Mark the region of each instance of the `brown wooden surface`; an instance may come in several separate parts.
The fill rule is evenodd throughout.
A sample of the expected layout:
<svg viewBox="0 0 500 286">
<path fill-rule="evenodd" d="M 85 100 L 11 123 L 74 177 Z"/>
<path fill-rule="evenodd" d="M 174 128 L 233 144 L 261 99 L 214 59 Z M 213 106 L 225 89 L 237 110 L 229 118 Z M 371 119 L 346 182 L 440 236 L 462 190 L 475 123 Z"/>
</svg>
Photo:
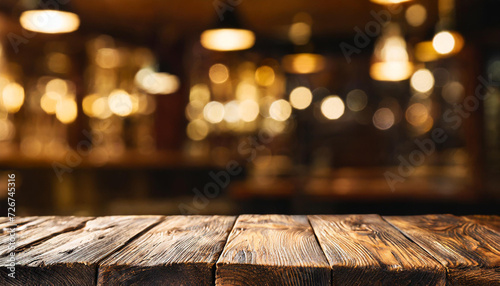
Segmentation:
<svg viewBox="0 0 500 286">
<path fill-rule="evenodd" d="M 18 251 L 29 245 L 57 235 L 61 233 L 83 227 L 84 223 L 93 218 L 89 217 L 32 217 L 32 220 L 27 221 L 26 223 L 16 222 L 17 226 L 15 233 L 15 238 L 16 248 Z M 10 229 L 7 229 L 6 233 L 0 237 L 0 256 L 3 256 L 10 252 L 8 248 Z"/>
<path fill-rule="evenodd" d="M 9 222 L 9 218 L 7 217 L 0 217 L 0 225 L 2 225 Z"/>
<path fill-rule="evenodd" d="M 99 265 L 98 285 L 213 285 L 215 269 L 215 264 L 223 248 L 236 218 L 223 216 L 171 216 L 135 240 L 119 251 L 113 254 Z"/>
<path fill-rule="evenodd" d="M 470 219 L 476 222 L 492 229 L 500 233 L 500 216 L 490 215 L 469 215 L 471 216 L 466 216 L 467 219 Z"/>
<path fill-rule="evenodd" d="M 34 217 L 15 217 L 13 222 L 11 219 L 7 217 L 2 217 L 0 221 L 0 231 L 3 231 L 4 228 L 10 227 L 13 225 L 17 225 L 19 226 L 34 220 L 37 219 L 41 219 L 44 217 L 36 217 L 32 216 Z"/>
<path fill-rule="evenodd" d="M 393 217 L 384 217 L 385 220 L 392 224 L 429 253 L 448 269 L 448 279 L 452 285 L 500 285 L 500 235 L 492 230 L 470 220 L 450 215 L 427 215 L 425 216 Z"/>
<path fill-rule="evenodd" d="M 0 257 L 0 285 L 96 285 L 97 263 L 105 257 L 115 251 L 136 235 L 159 221 L 159 217 L 155 216 L 135 217 L 117 217 L 101 217 L 87 222 L 83 228 L 61 234 L 28 248 L 26 248 L 17 254 L 16 279 L 7 277 L 8 269 L 3 266 L 7 263 L 7 256 Z"/>
<path fill-rule="evenodd" d="M 398 231 L 386 222 L 378 215 L 317 215 L 308 217 L 321 246 L 333 270 L 333 285 L 446 285 L 446 273 L 444 267 L 436 261 L 420 247 L 409 240 Z"/>
<path fill-rule="evenodd" d="M 216 278 L 216 285 L 330 285 L 331 277 L 330 268 L 322 251 L 305 216 L 263 215 L 240 215 L 237 220 L 230 234 L 225 247 L 217 263 Z"/>
<path fill-rule="evenodd" d="M 381 217 L 377 215 L 324 215 L 318 216 L 242 215 L 237 218 L 220 216 L 123 216 L 94 218 L 84 217 L 18 217 L 14 223 L 0 219 L 0 285 L 243 285 L 500 285 L 500 233 L 498 229 L 499 216 L 477 216 L 457 217 L 450 215 L 435 215 L 400 217 Z M 9 236 L 12 227 L 16 227 L 16 279 L 8 278 Z"/>
</svg>

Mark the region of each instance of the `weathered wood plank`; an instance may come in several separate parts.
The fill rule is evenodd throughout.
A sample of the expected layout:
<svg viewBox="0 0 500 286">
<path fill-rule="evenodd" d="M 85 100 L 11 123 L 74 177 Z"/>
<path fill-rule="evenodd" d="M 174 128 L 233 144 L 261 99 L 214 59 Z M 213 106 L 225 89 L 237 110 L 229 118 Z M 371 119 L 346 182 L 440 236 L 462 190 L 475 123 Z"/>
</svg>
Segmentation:
<svg viewBox="0 0 500 286">
<path fill-rule="evenodd" d="M 500 285 L 500 235 L 492 230 L 479 224 L 466 219 L 450 215 L 428 215 L 424 216 L 394 217 L 385 217 L 383 218 L 404 233 L 423 248 L 448 269 L 448 279 L 452 285 Z"/>
<path fill-rule="evenodd" d="M 331 285 L 331 271 L 324 255 L 305 216 L 263 215 L 241 215 L 237 220 L 233 229 L 230 234 L 226 245 L 217 263 L 216 272 L 216 285 Z"/>
<path fill-rule="evenodd" d="M 8 256 L 0 256 L 0 285 L 96 285 L 97 267 L 98 262 L 122 246 L 133 237 L 159 221 L 161 217 L 157 216 L 136 217 L 116 216 L 114 217 L 102 217 L 86 222 L 85 227 L 72 231 L 63 233 L 23 250 L 17 254 L 16 279 L 7 277 L 8 269 L 4 266 L 8 265 Z"/>
<path fill-rule="evenodd" d="M 235 221 L 235 217 L 219 216 L 171 216 L 135 240 L 119 251 L 113 254 L 99 265 L 98 285 L 213 285 L 214 279 L 214 266 L 224 246 L 230 231 Z"/>
<path fill-rule="evenodd" d="M 333 285 L 446 285 L 446 269 L 421 248 L 409 240 L 397 230 L 387 223 L 378 215 L 315 215 L 309 217 L 310 222 L 322 248 L 333 270 Z"/>
<path fill-rule="evenodd" d="M 15 217 L 13 222 L 8 218 L 3 219 L 0 223 L 0 233 L 2 233 L 5 231 L 7 231 L 6 228 L 10 228 L 14 225 L 22 226 L 21 225 L 25 224 L 34 220 L 39 220 L 39 221 L 43 220 L 43 217 L 38 217 L 32 216 L 34 217 Z"/>
<path fill-rule="evenodd" d="M 31 244 L 48 238 L 67 231 L 70 231 L 83 226 L 84 223 L 93 218 L 89 217 L 33 217 L 33 219 L 24 224 L 18 225 L 15 231 L 15 239 L 16 249 L 21 249 Z M 10 252 L 8 247 L 10 238 L 10 228 L 7 227 L 5 236 L 0 237 L 0 257 Z"/>
<path fill-rule="evenodd" d="M 466 216 L 466 218 L 488 227 L 500 233 L 500 216 L 490 215 L 469 215 L 471 216 Z"/>
</svg>

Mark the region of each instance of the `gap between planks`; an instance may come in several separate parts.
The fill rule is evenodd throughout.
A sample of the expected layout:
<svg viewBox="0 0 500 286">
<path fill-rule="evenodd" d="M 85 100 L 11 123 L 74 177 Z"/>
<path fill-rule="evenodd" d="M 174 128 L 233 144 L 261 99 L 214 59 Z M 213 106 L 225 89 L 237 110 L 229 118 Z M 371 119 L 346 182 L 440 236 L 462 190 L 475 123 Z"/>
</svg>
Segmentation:
<svg viewBox="0 0 500 286">
<path fill-rule="evenodd" d="M 310 222 L 318 239 L 319 243 L 329 262 L 332 272 L 332 284 L 337 285 L 418 285 L 446 285 L 446 273 L 444 267 L 420 247 L 414 243 L 376 214 L 366 215 L 314 215 L 308 216 Z"/>
<path fill-rule="evenodd" d="M 159 220 L 162 216 L 137 216 L 134 220 L 132 216 L 114 216 L 110 217 L 87 218 L 81 217 L 55 217 L 52 226 L 48 225 L 46 229 L 41 229 L 41 238 L 23 246 L 23 250 L 16 249 L 18 264 L 16 275 L 16 281 L 4 282 L 8 284 L 12 282 L 15 285 L 38 285 L 42 283 L 52 284 L 58 281 L 73 279 L 68 281 L 84 285 L 93 285 L 99 259 L 107 254 L 103 244 L 108 240 L 111 246 L 120 247 L 130 239 L 127 235 L 121 240 L 116 241 L 116 234 L 109 230 L 125 221 L 134 223 L 127 226 L 139 227 L 138 233 L 143 226 L 147 227 Z M 85 221 L 84 226 L 65 230 L 55 235 L 47 231 L 58 225 L 58 218 L 72 223 Z M 1 264 L 7 263 L 7 258 L 3 257 Z M 97 252 L 88 252 L 93 246 Z M 63 256 L 64 251 L 68 249 L 68 256 Z M 131 234 L 137 234 L 132 229 Z M 86 259 L 79 258 L 88 255 Z M 2 275 L 1 280 L 7 278 Z M 64 272 L 71 275 L 63 275 Z M 1 272 L 5 274 L 4 268 Z M 82 283 L 74 282 L 78 280 Z"/>
<path fill-rule="evenodd" d="M 218 256 L 212 269 L 212 273 L 213 277 L 212 281 L 212 285 L 216 286 L 216 275 L 218 262 L 221 257 L 222 253 L 226 247 L 229 239 L 229 236 L 232 231 L 233 230 L 240 215 L 236 215 L 238 216 L 235 216 L 233 223 L 230 229 L 226 238 L 226 240 L 222 249 L 218 255 Z"/>
<path fill-rule="evenodd" d="M 147 232 L 152 229 L 158 225 L 166 219 L 166 216 L 161 216 L 158 220 L 158 221 L 145 228 L 145 229 L 133 236 L 128 240 L 120 247 L 119 247 L 113 251 L 103 257 L 96 263 L 96 267 L 95 276 L 96 285 L 98 285 L 98 281 L 101 263 L 111 256 L 112 255 L 118 252 Z"/>
</svg>

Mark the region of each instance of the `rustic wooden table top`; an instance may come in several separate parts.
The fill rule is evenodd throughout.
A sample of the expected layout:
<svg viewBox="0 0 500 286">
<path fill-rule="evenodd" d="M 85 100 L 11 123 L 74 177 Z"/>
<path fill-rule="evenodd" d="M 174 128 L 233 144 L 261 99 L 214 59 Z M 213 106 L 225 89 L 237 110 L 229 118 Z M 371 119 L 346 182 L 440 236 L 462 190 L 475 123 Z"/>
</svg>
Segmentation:
<svg viewBox="0 0 500 286">
<path fill-rule="evenodd" d="M 459 216 L 448 215 L 400 216 L 382 217 L 378 215 L 323 215 L 301 216 L 271 215 L 242 215 L 237 217 L 225 216 L 132 216 L 90 217 L 17 217 L 13 223 L 7 218 L 0 218 L 0 285 L 220 285 L 500 285 L 500 216 Z M 14 239 L 16 244 L 15 269 L 9 268 L 13 258 L 8 246 Z M 8 275 L 15 272 L 15 279 Z"/>
</svg>

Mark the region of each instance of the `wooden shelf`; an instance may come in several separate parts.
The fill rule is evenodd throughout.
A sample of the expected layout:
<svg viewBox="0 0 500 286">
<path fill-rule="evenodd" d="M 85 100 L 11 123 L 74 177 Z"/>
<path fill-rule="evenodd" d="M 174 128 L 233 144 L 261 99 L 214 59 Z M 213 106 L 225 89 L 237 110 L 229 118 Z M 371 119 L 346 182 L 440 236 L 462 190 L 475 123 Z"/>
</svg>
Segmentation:
<svg viewBox="0 0 500 286">
<path fill-rule="evenodd" d="M 218 167 L 213 164 L 209 158 L 195 158 L 183 155 L 181 152 L 167 151 L 160 151 L 149 154 L 144 154 L 134 151 L 128 151 L 118 157 L 105 160 L 97 160 L 84 156 L 79 156 L 80 163 L 74 168 L 106 168 L 123 169 L 146 168 L 167 168 L 171 167 L 188 168 L 213 168 Z M 12 154 L 12 155 L 0 157 L 0 168 L 28 169 L 29 168 L 52 168 L 52 163 L 57 163 L 67 165 L 66 158 L 47 158 L 39 157 L 35 158 L 26 156 L 21 154 Z"/>
<path fill-rule="evenodd" d="M 243 182 L 235 182 L 230 188 L 230 195 L 236 199 L 265 198 L 284 198 L 298 196 L 320 199 L 370 201 L 375 200 L 379 201 L 404 199 L 409 200 L 439 201 L 440 200 L 469 201 L 476 198 L 476 193 L 472 186 L 472 180 L 465 167 L 457 166 L 445 166 L 441 167 L 422 167 L 402 182 L 395 184 L 395 191 L 392 191 L 383 173 L 390 171 L 397 174 L 397 169 L 393 167 L 361 168 L 352 168 L 328 169 L 321 172 L 301 176 L 265 177 L 250 178 Z"/>
</svg>

